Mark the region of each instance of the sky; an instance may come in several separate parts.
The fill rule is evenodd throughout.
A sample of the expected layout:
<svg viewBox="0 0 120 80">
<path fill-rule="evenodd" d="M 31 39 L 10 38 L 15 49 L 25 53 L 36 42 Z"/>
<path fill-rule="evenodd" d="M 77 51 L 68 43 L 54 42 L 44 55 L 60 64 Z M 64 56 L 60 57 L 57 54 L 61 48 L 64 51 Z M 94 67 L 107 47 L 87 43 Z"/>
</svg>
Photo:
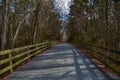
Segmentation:
<svg viewBox="0 0 120 80">
<path fill-rule="evenodd" d="M 72 4 L 72 0 L 54 0 L 54 2 L 55 8 L 60 15 L 60 20 L 65 21 L 67 20 L 70 12 L 70 7 Z"/>
<path fill-rule="evenodd" d="M 60 20 L 62 21 L 61 27 L 63 28 L 60 30 L 60 32 L 65 34 L 66 30 L 65 31 L 66 27 L 66 26 L 69 21 L 70 7 L 72 5 L 72 1 L 74 0 L 54 0 L 55 9 L 56 9 L 60 16 Z"/>
</svg>

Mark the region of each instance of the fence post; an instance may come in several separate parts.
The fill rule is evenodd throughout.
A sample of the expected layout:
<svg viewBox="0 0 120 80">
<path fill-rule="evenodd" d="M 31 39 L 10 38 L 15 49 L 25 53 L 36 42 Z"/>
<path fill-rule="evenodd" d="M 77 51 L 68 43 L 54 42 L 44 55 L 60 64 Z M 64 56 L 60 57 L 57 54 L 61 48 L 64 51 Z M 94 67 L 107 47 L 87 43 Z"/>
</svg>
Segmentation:
<svg viewBox="0 0 120 80">
<path fill-rule="evenodd" d="M 28 61 L 30 61 L 30 52 L 26 55 L 29 57 Z M 27 47 L 27 51 L 30 51 L 29 47 L 28 49 Z"/>
<path fill-rule="evenodd" d="M 11 74 L 13 71 L 13 66 L 12 57 L 12 53 L 9 53 L 10 64 L 11 70 Z"/>
<path fill-rule="evenodd" d="M 48 41 L 48 47 L 47 45 L 48 48 L 51 47 L 51 43 L 52 42 Z"/>
<path fill-rule="evenodd" d="M 109 64 L 109 58 L 108 60 L 109 52 L 107 49 L 105 57 L 106 58 L 105 61 L 106 65 Z"/>
</svg>

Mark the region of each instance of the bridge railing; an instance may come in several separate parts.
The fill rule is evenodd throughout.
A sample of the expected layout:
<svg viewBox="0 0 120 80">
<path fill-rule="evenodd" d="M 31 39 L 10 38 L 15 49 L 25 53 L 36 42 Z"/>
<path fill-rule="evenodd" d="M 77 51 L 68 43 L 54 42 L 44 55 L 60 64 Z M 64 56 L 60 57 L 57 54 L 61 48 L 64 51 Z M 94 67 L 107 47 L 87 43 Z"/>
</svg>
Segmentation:
<svg viewBox="0 0 120 80">
<path fill-rule="evenodd" d="M 98 60 L 104 64 L 105 64 L 105 66 L 109 68 L 120 76 L 120 50 L 114 50 L 112 49 L 99 46 L 86 43 L 82 43 L 82 47 L 89 53 L 90 53 L 90 55 Z"/>
<path fill-rule="evenodd" d="M 50 42 L 43 42 L 45 43 L 41 43 L 27 46 L 19 48 L 12 49 L 3 51 L 0 52 L 0 76 L 1 76 L 6 73 L 10 73 L 8 74 L 12 73 L 15 68 L 16 67 L 20 64 L 27 60 L 28 60 L 32 57 L 44 50 L 48 48 L 49 46 L 50 48 Z"/>
</svg>

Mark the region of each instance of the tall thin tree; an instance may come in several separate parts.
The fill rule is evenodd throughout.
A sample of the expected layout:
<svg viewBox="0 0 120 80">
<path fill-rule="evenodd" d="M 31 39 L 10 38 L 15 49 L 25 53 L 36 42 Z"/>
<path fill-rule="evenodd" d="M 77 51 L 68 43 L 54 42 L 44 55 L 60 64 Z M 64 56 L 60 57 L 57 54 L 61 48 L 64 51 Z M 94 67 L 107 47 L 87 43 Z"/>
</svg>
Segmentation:
<svg viewBox="0 0 120 80">
<path fill-rule="evenodd" d="M 2 20 L 3 18 L 2 23 L 2 30 L 1 43 L 1 50 L 4 50 L 6 47 L 7 39 L 6 41 L 7 36 L 7 32 L 8 24 L 8 19 L 9 5 L 9 0 L 2 0 Z"/>
</svg>

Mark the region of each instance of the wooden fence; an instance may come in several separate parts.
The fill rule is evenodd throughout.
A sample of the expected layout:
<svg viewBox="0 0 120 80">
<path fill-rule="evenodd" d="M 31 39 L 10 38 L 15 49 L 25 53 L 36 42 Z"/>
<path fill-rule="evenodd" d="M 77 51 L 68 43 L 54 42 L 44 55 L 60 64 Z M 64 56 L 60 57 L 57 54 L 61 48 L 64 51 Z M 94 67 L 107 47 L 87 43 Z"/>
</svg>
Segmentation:
<svg viewBox="0 0 120 80">
<path fill-rule="evenodd" d="M 108 48 L 103 47 L 95 45 L 84 43 L 82 43 L 81 46 L 94 58 L 95 58 L 104 64 L 105 64 L 105 66 L 109 68 L 113 71 L 120 76 L 120 50 L 115 50 Z"/>
<path fill-rule="evenodd" d="M 50 48 L 50 43 L 48 42 L 43 42 L 45 43 L 34 44 L 36 45 L 31 45 L 19 48 L 12 49 L 3 51 L 0 52 L 0 76 L 2 76 L 4 74 L 9 73 L 9 74 L 13 72 L 16 66 L 17 66 L 25 61 L 30 59 L 32 57 L 44 50 L 48 48 L 49 46 Z"/>
</svg>

